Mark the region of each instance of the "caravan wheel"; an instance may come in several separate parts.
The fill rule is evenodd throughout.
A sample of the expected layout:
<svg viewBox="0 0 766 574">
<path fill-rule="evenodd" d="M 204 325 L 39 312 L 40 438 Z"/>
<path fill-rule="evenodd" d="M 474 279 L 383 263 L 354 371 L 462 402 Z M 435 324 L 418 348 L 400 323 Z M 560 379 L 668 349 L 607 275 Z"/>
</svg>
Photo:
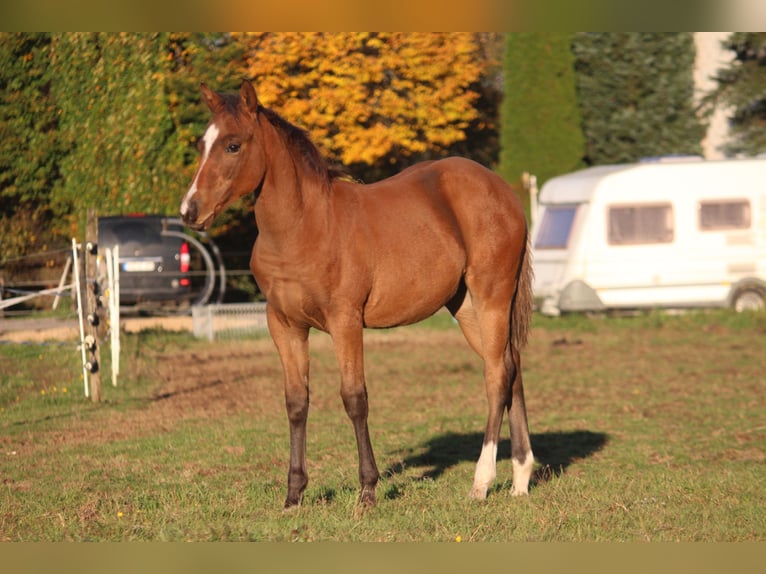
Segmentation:
<svg viewBox="0 0 766 574">
<path fill-rule="evenodd" d="M 736 312 L 759 311 L 766 309 L 766 296 L 763 290 L 756 287 L 748 287 L 740 290 L 736 293 L 733 299 L 733 307 Z"/>
</svg>

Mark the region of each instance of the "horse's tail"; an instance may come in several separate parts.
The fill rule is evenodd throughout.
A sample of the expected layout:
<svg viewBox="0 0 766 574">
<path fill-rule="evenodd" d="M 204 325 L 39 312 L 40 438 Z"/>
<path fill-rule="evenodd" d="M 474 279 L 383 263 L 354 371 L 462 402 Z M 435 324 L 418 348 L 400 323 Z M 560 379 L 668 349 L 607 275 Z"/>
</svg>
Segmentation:
<svg viewBox="0 0 766 574">
<path fill-rule="evenodd" d="M 516 289 L 513 299 L 511 311 L 511 345 L 518 350 L 526 344 L 534 306 L 532 287 L 533 274 L 528 232 L 527 232 L 522 250 L 521 261 L 517 275 Z"/>
</svg>

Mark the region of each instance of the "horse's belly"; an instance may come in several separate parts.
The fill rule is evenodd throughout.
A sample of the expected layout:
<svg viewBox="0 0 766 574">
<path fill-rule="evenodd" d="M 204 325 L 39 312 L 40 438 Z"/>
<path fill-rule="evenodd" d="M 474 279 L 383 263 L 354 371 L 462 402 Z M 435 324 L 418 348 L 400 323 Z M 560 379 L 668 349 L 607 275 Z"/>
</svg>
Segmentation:
<svg viewBox="0 0 766 574">
<path fill-rule="evenodd" d="M 366 306 L 363 314 L 364 326 L 370 328 L 386 328 L 416 323 L 431 316 L 443 306 L 444 302 L 436 304 L 421 305 L 416 308 L 398 307 L 381 307 L 380 305 Z"/>
<path fill-rule="evenodd" d="M 439 270 L 424 268 L 407 270 L 399 269 L 376 283 L 367 300 L 363 310 L 364 323 L 366 327 L 383 328 L 415 323 L 432 315 L 454 296 L 457 290 L 462 276 L 461 269 L 456 267 L 440 266 Z"/>
</svg>

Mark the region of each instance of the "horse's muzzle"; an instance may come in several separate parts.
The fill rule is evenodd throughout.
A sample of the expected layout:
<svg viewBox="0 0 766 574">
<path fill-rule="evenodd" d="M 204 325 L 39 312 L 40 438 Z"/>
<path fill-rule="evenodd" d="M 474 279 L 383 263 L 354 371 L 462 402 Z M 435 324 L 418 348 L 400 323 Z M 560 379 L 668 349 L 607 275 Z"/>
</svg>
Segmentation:
<svg viewBox="0 0 766 574">
<path fill-rule="evenodd" d="M 193 228 L 200 226 L 197 220 L 199 211 L 197 201 L 190 201 L 190 202 L 182 204 L 180 214 L 182 220 L 186 226 Z"/>
<path fill-rule="evenodd" d="M 211 213 L 201 221 L 199 219 L 199 210 L 196 202 L 190 202 L 187 207 L 186 211 L 181 210 L 180 214 L 184 225 L 196 231 L 205 231 L 212 223 L 215 217 L 215 212 Z"/>
</svg>

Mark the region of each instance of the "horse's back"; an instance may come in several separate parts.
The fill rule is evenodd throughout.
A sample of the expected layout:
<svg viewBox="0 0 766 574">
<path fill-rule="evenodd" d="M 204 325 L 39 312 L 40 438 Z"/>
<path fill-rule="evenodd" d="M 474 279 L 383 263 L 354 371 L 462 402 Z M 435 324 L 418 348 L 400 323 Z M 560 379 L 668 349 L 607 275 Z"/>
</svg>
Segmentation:
<svg viewBox="0 0 766 574">
<path fill-rule="evenodd" d="M 494 172 L 473 160 L 457 157 L 430 162 L 421 167 L 414 166 L 413 177 L 428 183 L 421 187 L 440 204 L 451 211 L 465 248 L 471 255 L 486 250 L 498 258 L 503 250 L 509 250 L 508 256 L 517 255 L 527 236 L 525 213 L 519 197 L 509 184 Z"/>
<path fill-rule="evenodd" d="M 459 207 L 463 210 L 470 209 L 478 211 L 489 205 L 513 218 L 523 217 L 523 209 L 516 193 L 500 176 L 484 166 L 470 159 L 459 157 L 449 157 L 440 160 L 424 161 L 413 165 L 393 176 L 375 183 L 358 185 L 361 193 L 382 205 L 389 203 L 393 205 L 402 199 L 401 209 L 417 209 L 436 201 L 443 205 Z"/>
</svg>

